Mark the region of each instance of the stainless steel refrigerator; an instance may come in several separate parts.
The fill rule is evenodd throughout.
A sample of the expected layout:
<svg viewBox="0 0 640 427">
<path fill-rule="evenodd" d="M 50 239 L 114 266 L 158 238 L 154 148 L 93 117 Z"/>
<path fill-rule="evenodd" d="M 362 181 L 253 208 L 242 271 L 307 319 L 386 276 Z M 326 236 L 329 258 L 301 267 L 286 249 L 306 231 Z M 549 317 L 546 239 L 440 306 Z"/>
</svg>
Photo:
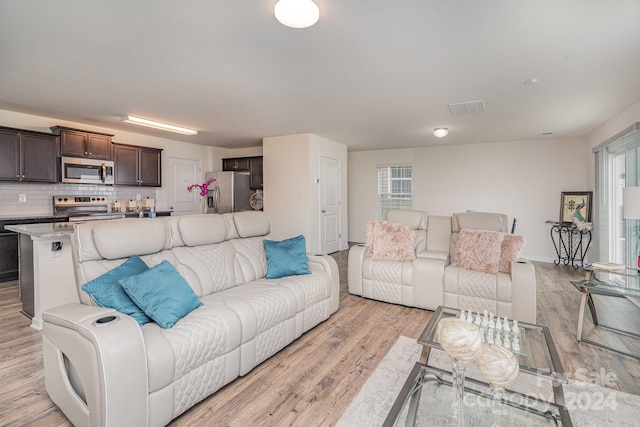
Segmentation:
<svg viewBox="0 0 640 427">
<path fill-rule="evenodd" d="M 214 178 L 216 181 L 210 184 L 207 199 L 207 213 L 222 213 L 252 210 L 250 203 L 250 197 L 254 192 L 250 187 L 250 173 L 227 171 L 221 172 L 211 172 L 206 174 L 206 179 Z"/>
</svg>

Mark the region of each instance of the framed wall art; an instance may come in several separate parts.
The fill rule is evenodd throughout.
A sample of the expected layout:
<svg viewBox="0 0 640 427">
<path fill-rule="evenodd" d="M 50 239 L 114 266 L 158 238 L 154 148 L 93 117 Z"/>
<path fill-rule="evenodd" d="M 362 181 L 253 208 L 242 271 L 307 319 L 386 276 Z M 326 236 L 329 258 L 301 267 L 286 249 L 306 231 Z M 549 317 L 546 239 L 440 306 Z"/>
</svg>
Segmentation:
<svg viewBox="0 0 640 427">
<path fill-rule="evenodd" d="M 582 222 L 591 222 L 592 192 L 590 191 L 584 191 L 582 192 L 562 192 L 561 195 L 560 220 L 561 223 L 573 223 L 575 218 Z"/>
</svg>

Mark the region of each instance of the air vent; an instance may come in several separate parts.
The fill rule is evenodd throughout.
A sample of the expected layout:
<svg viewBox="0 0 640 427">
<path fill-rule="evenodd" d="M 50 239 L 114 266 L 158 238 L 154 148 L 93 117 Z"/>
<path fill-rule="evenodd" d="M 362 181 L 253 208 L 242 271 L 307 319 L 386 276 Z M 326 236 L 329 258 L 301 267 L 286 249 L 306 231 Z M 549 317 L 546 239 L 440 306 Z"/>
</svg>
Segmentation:
<svg viewBox="0 0 640 427">
<path fill-rule="evenodd" d="M 457 115 L 476 114 L 485 112 L 484 103 L 481 99 L 477 101 L 472 101 L 457 103 L 452 103 L 448 105 L 453 115 Z"/>
</svg>

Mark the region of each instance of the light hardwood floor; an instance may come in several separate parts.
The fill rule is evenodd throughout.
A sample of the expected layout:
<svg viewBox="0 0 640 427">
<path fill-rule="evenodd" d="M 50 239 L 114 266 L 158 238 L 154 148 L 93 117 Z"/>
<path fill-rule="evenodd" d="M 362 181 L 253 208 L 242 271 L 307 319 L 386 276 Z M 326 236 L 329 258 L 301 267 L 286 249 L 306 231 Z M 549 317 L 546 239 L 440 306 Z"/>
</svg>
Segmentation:
<svg viewBox="0 0 640 427">
<path fill-rule="evenodd" d="M 329 319 L 250 372 L 247 376 L 237 379 L 172 422 L 172 426 L 329 426 L 335 424 L 370 375 L 400 335 L 417 338 L 432 314 L 428 311 L 378 302 L 347 294 L 346 282 L 347 250 L 334 254 L 340 268 L 341 284 L 340 310 Z M 71 425 L 50 400 L 44 388 L 41 346 L 41 333 L 30 328 L 28 319 L 20 313 L 17 284 L 0 288 L 0 426 Z M 581 274 L 565 267 L 556 267 L 551 264 L 535 263 L 538 287 L 538 322 L 550 327 L 566 372 L 571 377 L 604 373 L 615 375 L 616 381 L 611 388 L 640 395 L 640 361 L 576 341 L 575 334 L 580 295 L 567 281 L 581 278 Z M 606 305 L 614 308 L 600 313 L 604 320 L 619 321 L 630 327 L 640 325 L 640 309 L 624 304 L 624 300 L 608 299 Z M 631 346 L 629 340 L 612 338 L 617 344 Z M 586 327 L 586 333 L 592 333 L 592 328 Z"/>
</svg>

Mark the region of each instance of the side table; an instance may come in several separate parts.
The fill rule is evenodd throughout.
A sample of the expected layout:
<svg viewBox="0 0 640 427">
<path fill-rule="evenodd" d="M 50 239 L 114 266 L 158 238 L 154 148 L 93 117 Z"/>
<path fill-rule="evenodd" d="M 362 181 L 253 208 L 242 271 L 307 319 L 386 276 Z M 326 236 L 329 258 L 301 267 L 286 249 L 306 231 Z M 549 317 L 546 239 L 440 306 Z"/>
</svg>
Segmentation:
<svg viewBox="0 0 640 427">
<path fill-rule="evenodd" d="M 546 221 L 546 223 L 551 224 L 551 236 L 557 256 L 557 260 L 553 261 L 555 265 L 563 264 L 577 269 L 581 266 L 584 267 L 584 261 L 592 239 L 592 234 L 590 229 L 579 229 L 574 225 L 570 223 L 566 224 L 553 221 Z"/>
<path fill-rule="evenodd" d="M 588 306 L 591 313 L 594 325 L 611 331 L 619 334 L 626 335 L 631 337 L 640 338 L 640 334 L 633 331 L 619 329 L 614 327 L 602 324 L 598 318 L 595 304 L 591 295 L 598 295 L 617 298 L 640 298 L 640 285 L 639 287 L 640 273 L 635 269 L 626 268 L 615 270 L 609 270 L 599 269 L 588 266 L 584 268 L 585 272 L 585 280 L 577 281 L 571 281 L 571 284 L 582 293 L 581 301 L 576 334 L 577 341 L 587 343 L 634 358 L 640 359 L 640 355 L 631 353 L 588 339 L 582 337 L 583 327 L 586 308 Z M 638 280 L 625 280 L 625 286 L 598 280 L 595 276 L 598 272 L 602 273 L 619 275 Z"/>
</svg>

